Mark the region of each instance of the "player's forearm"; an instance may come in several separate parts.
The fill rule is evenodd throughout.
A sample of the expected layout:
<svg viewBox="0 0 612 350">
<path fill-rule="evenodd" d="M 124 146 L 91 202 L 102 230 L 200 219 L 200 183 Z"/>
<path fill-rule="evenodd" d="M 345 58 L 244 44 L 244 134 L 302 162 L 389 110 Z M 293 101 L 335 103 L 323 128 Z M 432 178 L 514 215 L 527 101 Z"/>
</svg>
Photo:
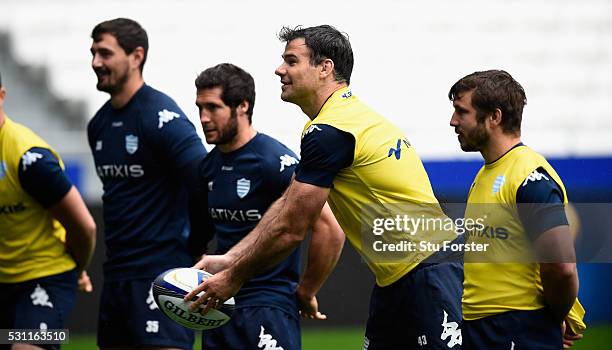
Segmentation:
<svg viewBox="0 0 612 350">
<path fill-rule="evenodd" d="M 287 220 L 282 218 L 282 204 L 281 210 L 275 220 L 271 220 L 264 222 L 265 225 L 259 224 L 250 235 L 254 236 L 249 246 L 241 250 L 233 267 L 233 272 L 238 279 L 246 280 L 263 271 L 278 264 L 292 253 L 295 248 L 299 245 L 304 238 L 308 225 L 302 225 L 290 224 Z"/>
<path fill-rule="evenodd" d="M 293 181 L 286 192 L 277 203 L 278 207 L 273 209 L 272 213 L 265 213 L 269 216 L 259 223 L 252 233 L 255 237 L 252 245 L 240 250 L 241 254 L 231 269 L 231 273 L 239 280 L 245 281 L 253 275 L 277 264 L 288 256 L 304 238 L 307 230 L 312 227 L 320 215 L 329 193 L 328 189 Z"/>
<path fill-rule="evenodd" d="M 340 256 L 344 242 L 345 237 L 343 232 L 332 213 L 328 205 L 326 203 L 319 219 L 314 225 L 308 250 L 308 259 L 306 268 L 298 287 L 298 292 L 307 297 L 311 298 L 315 296 L 333 270 Z"/>
<path fill-rule="evenodd" d="M 561 225 L 552 228 L 540 234 L 535 243 L 536 253 L 540 263 L 540 274 L 544 291 L 544 296 L 545 302 L 559 322 L 565 317 L 572 306 L 576 298 L 578 290 L 578 279 L 576 267 L 576 259 L 574 246 L 572 236 L 567 225 Z"/>
<path fill-rule="evenodd" d="M 544 293 L 545 302 L 557 319 L 561 320 L 566 317 L 575 302 L 578 292 L 578 278 L 575 263 L 540 263 L 540 272 Z"/>
<path fill-rule="evenodd" d="M 246 251 L 252 248 L 256 240 L 258 235 L 262 234 L 261 227 L 267 227 L 279 214 L 285 199 L 284 196 L 274 202 L 268 209 L 256 227 L 247 235 L 239 242 L 230 249 L 226 254 L 231 260 L 236 261 L 240 257 L 244 255 Z"/>
<path fill-rule="evenodd" d="M 52 214 L 62 225 L 66 231 L 66 245 L 69 251 L 76 263 L 79 273 L 87 268 L 94 252 L 96 239 L 96 225 L 88 210 L 75 187 L 72 187 L 60 202 L 50 208 Z"/>
<path fill-rule="evenodd" d="M 95 248 L 95 227 L 93 230 L 93 238 L 91 238 L 90 234 L 82 234 L 84 233 L 75 234 L 74 231 L 67 230 L 66 245 L 77 266 L 77 269 L 79 273 L 83 271 L 88 267 L 93 255 Z"/>
</svg>

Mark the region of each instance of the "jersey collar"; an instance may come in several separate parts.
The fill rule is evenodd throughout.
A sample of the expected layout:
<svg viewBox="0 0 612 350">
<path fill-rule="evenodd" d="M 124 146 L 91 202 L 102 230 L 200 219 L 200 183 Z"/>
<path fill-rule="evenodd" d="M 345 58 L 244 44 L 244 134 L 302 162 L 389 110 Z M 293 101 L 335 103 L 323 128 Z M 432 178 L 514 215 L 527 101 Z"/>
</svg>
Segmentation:
<svg viewBox="0 0 612 350">
<path fill-rule="evenodd" d="M 345 86 L 335 91 L 329 96 L 325 102 L 317 115 L 313 120 L 313 122 L 320 115 L 325 111 L 338 103 L 343 100 L 348 99 L 353 96 L 352 92 L 349 86 Z"/>
</svg>

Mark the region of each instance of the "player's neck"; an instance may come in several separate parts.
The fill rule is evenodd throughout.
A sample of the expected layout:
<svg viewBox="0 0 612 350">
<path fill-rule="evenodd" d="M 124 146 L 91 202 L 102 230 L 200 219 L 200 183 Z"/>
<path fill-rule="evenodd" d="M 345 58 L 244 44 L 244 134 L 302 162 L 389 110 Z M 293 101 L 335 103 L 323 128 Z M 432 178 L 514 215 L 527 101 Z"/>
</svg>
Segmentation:
<svg viewBox="0 0 612 350">
<path fill-rule="evenodd" d="M 121 91 L 111 95 L 111 106 L 115 109 L 119 109 L 125 106 L 142 86 L 145 83 L 141 75 L 137 74 L 136 76 L 131 78 L 126 81 Z"/>
<path fill-rule="evenodd" d="M 520 135 L 509 135 L 505 134 L 501 137 L 492 137 L 489 142 L 487 146 L 480 151 L 484 159 L 486 164 L 494 162 L 500 158 L 516 145 L 521 142 Z"/>
<path fill-rule="evenodd" d="M 235 138 L 231 142 L 224 144 L 220 144 L 217 146 L 222 153 L 227 153 L 235 151 L 243 146 L 256 136 L 257 132 L 252 125 L 248 125 L 244 130 L 239 131 Z"/>
<path fill-rule="evenodd" d="M 334 82 L 326 85 L 316 92 L 313 96 L 312 100 L 308 103 L 301 106 L 302 111 L 313 121 L 317 116 L 324 105 L 334 92 L 338 90 L 347 86 L 347 83 L 338 83 L 334 81 Z"/>
<path fill-rule="evenodd" d="M 5 122 L 6 117 L 3 109 L 1 107 L 0 110 L 0 129 L 1 129 Z"/>
</svg>

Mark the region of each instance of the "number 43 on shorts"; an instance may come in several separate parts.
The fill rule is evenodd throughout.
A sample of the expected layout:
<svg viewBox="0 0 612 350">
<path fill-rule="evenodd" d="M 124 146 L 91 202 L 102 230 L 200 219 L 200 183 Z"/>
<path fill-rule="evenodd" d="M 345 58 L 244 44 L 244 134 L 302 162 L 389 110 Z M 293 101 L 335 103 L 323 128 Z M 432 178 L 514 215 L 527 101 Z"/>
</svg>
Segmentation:
<svg viewBox="0 0 612 350">
<path fill-rule="evenodd" d="M 427 345 L 427 342 L 426 335 L 422 335 L 417 337 L 417 342 L 419 346 L 423 346 Z"/>
</svg>

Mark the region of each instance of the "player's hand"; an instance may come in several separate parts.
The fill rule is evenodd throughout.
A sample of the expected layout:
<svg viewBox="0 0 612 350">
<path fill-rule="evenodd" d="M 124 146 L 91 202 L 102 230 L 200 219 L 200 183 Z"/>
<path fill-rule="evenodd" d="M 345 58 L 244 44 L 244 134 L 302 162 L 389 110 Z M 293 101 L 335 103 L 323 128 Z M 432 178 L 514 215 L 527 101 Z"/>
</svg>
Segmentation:
<svg viewBox="0 0 612 350">
<path fill-rule="evenodd" d="M 318 302 L 316 296 L 307 293 L 298 285 L 296 292 L 297 297 L 299 306 L 299 312 L 302 317 L 305 318 L 320 320 L 324 320 L 327 319 L 327 316 L 318 311 Z"/>
<path fill-rule="evenodd" d="M 566 320 L 564 320 L 561 326 L 561 328 L 563 336 L 563 348 L 565 349 L 569 349 L 572 345 L 573 347 L 574 342 L 583 338 L 583 334 L 577 334 L 573 333 Z"/>
<path fill-rule="evenodd" d="M 206 271 L 212 274 L 215 274 L 227 268 L 231 265 L 231 259 L 226 255 L 211 255 L 203 254 L 199 261 L 192 267 L 194 268 Z"/>
<path fill-rule="evenodd" d="M 89 277 L 86 271 L 82 271 L 79 277 L 78 282 L 78 289 L 83 292 L 90 293 L 93 291 L 93 286 Z"/>
<path fill-rule="evenodd" d="M 201 308 L 201 314 L 205 314 L 212 308 L 217 308 L 223 304 L 224 302 L 235 295 L 243 284 L 241 280 L 232 276 L 232 269 L 226 269 L 206 279 L 196 288 L 184 297 L 184 301 L 188 302 L 194 300 L 190 306 L 190 311 L 193 312 Z M 199 297 L 197 295 L 203 292 Z"/>
</svg>

